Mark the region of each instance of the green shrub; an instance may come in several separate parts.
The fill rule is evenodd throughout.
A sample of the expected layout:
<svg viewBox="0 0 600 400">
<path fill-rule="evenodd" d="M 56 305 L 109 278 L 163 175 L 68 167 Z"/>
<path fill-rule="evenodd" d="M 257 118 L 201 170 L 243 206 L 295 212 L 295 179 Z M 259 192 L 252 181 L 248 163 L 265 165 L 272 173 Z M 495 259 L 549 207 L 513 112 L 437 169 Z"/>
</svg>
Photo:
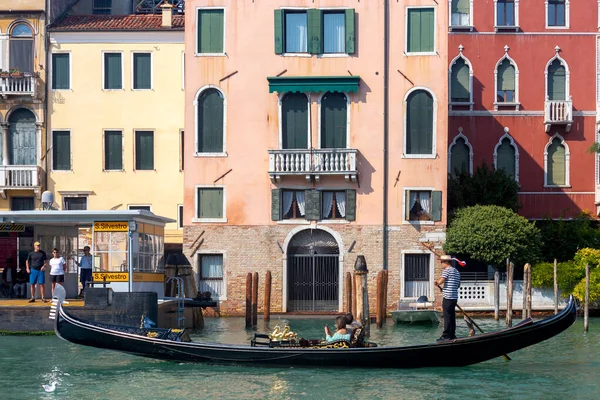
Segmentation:
<svg viewBox="0 0 600 400">
<path fill-rule="evenodd" d="M 585 268 L 582 268 L 573 261 L 563 262 L 557 264 L 557 277 L 558 285 L 561 291 L 566 294 L 571 294 L 576 286 L 585 275 Z M 548 262 L 536 263 L 532 268 L 532 286 L 539 288 L 545 287 L 548 288 L 552 288 L 554 284 L 554 264 Z"/>
</svg>

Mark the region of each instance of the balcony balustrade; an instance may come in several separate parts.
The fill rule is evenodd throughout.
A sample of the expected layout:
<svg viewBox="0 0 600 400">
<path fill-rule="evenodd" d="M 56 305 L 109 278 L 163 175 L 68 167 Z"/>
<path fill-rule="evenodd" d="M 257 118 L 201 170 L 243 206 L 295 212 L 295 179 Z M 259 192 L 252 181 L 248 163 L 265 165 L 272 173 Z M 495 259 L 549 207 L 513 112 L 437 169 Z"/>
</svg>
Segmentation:
<svg viewBox="0 0 600 400">
<path fill-rule="evenodd" d="M 42 180 L 42 171 L 40 167 L 27 165 L 4 165 L 0 167 L 0 195 L 4 198 L 6 198 L 6 190 L 15 189 L 31 189 L 39 195 L 39 192 Z"/>
<path fill-rule="evenodd" d="M 8 76 L 0 77 L 0 94 L 4 99 L 8 96 L 16 95 L 21 96 L 35 96 L 36 82 L 36 77 L 32 75 L 25 75 L 20 77 L 12 76 Z"/>
<path fill-rule="evenodd" d="M 356 181 L 357 167 L 356 161 L 357 149 L 285 149 L 283 150 L 269 150 L 269 174 L 272 180 L 277 181 L 284 175 L 304 175 L 309 182 L 313 177 L 318 181 L 322 175 L 344 175 L 346 180 Z"/>
<path fill-rule="evenodd" d="M 566 125 L 566 132 L 570 131 L 573 120 L 573 113 L 572 100 L 546 100 L 545 105 L 545 116 L 544 121 L 546 132 L 550 132 L 551 125 Z"/>
</svg>

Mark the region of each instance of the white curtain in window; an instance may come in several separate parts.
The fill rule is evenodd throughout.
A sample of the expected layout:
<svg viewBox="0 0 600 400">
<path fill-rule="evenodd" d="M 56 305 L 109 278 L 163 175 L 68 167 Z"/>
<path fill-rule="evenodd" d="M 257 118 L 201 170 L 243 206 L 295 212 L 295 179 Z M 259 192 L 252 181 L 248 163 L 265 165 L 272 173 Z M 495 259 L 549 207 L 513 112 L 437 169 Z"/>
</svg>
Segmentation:
<svg viewBox="0 0 600 400">
<path fill-rule="evenodd" d="M 420 196 L 421 206 L 424 212 L 428 214 L 430 213 L 430 199 L 431 195 L 430 192 L 420 192 Z"/>
<path fill-rule="evenodd" d="M 333 202 L 333 192 L 322 192 L 322 215 L 323 219 L 328 218 L 331 214 Z"/>
<path fill-rule="evenodd" d="M 326 13 L 323 15 L 324 29 L 324 53 L 345 53 L 345 13 Z"/>
<path fill-rule="evenodd" d="M 413 297 L 417 298 L 424 295 L 429 298 L 429 281 L 410 281 L 405 281 L 405 286 L 404 297 Z"/>
<path fill-rule="evenodd" d="M 222 263 L 222 255 L 202 255 L 201 258 L 202 278 L 223 278 Z"/>
<path fill-rule="evenodd" d="M 410 191 L 409 194 L 409 205 L 408 209 L 410 210 L 414 207 L 417 197 L 417 195 L 420 193 L 416 191 Z"/>
<path fill-rule="evenodd" d="M 286 34 L 285 53 L 307 53 L 307 13 L 285 13 L 285 20 Z"/>
<path fill-rule="evenodd" d="M 290 191 L 284 191 L 283 194 L 283 213 L 281 214 L 286 215 L 290 211 L 293 201 L 293 196 L 294 192 Z"/>
<path fill-rule="evenodd" d="M 296 196 L 296 199 L 300 213 L 303 216 L 305 216 L 305 195 L 304 191 L 297 191 L 295 192 Z"/>
<path fill-rule="evenodd" d="M 336 202 L 339 213 L 341 217 L 345 217 L 346 215 L 346 207 L 345 192 L 336 192 Z"/>
</svg>

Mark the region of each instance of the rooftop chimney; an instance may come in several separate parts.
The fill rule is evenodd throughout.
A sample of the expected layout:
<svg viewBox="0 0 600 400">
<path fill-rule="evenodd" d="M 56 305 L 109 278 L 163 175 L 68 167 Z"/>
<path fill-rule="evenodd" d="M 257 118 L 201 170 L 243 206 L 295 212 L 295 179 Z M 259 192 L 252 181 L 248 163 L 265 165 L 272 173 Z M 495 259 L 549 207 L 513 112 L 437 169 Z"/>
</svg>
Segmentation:
<svg viewBox="0 0 600 400">
<path fill-rule="evenodd" d="M 160 7 L 162 10 L 162 22 L 161 26 L 164 28 L 171 28 L 172 26 L 172 18 L 173 12 L 172 14 L 173 5 L 168 2 L 169 1 L 164 0 Z"/>
</svg>

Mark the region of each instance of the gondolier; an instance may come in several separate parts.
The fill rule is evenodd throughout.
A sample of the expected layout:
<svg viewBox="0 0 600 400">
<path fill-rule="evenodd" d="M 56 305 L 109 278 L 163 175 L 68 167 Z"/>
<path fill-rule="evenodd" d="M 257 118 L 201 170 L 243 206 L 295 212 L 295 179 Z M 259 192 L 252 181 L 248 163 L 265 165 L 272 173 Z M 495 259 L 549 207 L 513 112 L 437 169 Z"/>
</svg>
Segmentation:
<svg viewBox="0 0 600 400">
<path fill-rule="evenodd" d="M 452 257 L 449 255 L 441 255 L 440 260 L 444 268 L 440 279 L 435 282 L 441 288 L 443 284 L 443 300 L 442 304 L 444 324 L 444 330 L 441 337 L 437 340 L 451 340 L 456 339 L 455 330 L 456 332 L 456 313 L 455 309 L 458 301 L 458 291 L 460 284 L 460 273 L 452 264 Z"/>
</svg>

